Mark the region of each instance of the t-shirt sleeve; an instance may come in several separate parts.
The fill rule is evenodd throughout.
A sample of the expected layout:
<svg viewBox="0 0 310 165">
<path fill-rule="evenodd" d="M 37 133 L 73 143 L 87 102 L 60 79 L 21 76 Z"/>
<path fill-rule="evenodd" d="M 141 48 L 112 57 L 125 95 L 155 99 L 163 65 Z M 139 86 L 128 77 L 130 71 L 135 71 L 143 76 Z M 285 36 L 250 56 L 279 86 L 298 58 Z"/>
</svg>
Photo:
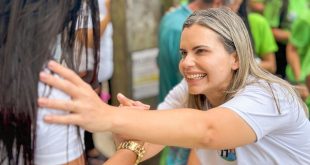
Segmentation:
<svg viewBox="0 0 310 165">
<path fill-rule="evenodd" d="M 237 113 L 241 118 L 247 122 L 247 123 L 253 130 L 256 133 L 257 141 L 269 133 L 275 130 L 278 130 L 285 127 L 291 120 L 290 116 L 288 115 L 290 111 L 289 105 L 286 100 L 285 95 L 281 94 L 276 96 L 279 100 L 278 104 L 280 108 L 281 115 L 278 110 L 274 99 L 271 93 L 264 88 L 253 85 L 248 87 L 247 87 L 240 92 L 232 99 L 220 106 L 229 109 Z"/>
<path fill-rule="evenodd" d="M 300 47 L 304 47 L 308 45 L 309 45 L 310 41 L 310 28 L 308 25 L 307 27 L 308 23 L 303 19 L 298 19 L 293 23 L 291 32 L 291 36 L 289 40 L 293 45 L 300 48 Z"/>
<path fill-rule="evenodd" d="M 82 155 L 83 151 L 83 147 L 82 134 L 83 130 L 78 131 L 77 127 L 72 125 L 49 124 L 44 122 L 43 119 L 45 115 L 55 114 L 60 115 L 64 115 L 67 113 L 60 111 L 56 110 L 47 108 L 39 108 L 37 118 L 36 139 L 35 160 L 35 164 L 43 164 L 48 165 L 61 164 L 65 164 L 77 158 Z M 52 88 L 40 82 L 38 86 L 39 90 L 39 96 L 45 96 L 49 98 L 56 99 L 61 99 L 66 100 L 70 99 L 70 97 L 58 89 Z"/>
<path fill-rule="evenodd" d="M 262 16 L 261 25 L 261 34 L 264 36 L 262 37 L 261 35 L 262 40 L 262 43 L 260 49 L 260 54 L 263 55 L 267 53 L 273 53 L 277 51 L 278 49 L 276 42 L 271 29 L 267 21 Z"/>
<path fill-rule="evenodd" d="M 162 109 L 168 109 L 185 108 L 186 106 L 186 105 L 188 98 L 188 90 L 187 85 L 185 80 L 183 79 L 182 81 L 171 90 L 165 98 L 163 102 L 158 105 L 157 109 L 161 110 Z"/>
</svg>

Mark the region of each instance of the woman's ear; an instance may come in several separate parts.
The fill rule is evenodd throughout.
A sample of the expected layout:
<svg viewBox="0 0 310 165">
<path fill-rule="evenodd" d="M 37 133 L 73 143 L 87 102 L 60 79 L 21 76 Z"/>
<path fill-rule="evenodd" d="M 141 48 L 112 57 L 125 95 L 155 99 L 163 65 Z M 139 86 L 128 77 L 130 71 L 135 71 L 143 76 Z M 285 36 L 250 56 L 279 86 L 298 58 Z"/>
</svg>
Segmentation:
<svg viewBox="0 0 310 165">
<path fill-rule="evenodd" d="M 235 52 L 231 54 L 232 60 L 231 59 L 232 62 L 232 66 L 231 64 L 232 70 L 236 70 L 239 69 L 239 60 L 238 56 L 236 52 Z"/>
</svg>

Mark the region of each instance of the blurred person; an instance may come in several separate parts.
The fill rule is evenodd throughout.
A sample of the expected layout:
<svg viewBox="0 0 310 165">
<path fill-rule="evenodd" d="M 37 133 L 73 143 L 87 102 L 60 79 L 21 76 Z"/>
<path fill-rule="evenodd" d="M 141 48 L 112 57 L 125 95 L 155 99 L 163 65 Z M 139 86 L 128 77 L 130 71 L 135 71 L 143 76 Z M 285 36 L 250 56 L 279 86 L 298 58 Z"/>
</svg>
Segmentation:
<svg viewBox="0 0 310 165">
<path fill-rule="evenodd" d="M 85 31 L 77 32 L 76 27 L 83 26 L 84 20 L 84 9 L 91 10 L 92 20 L 94 25 L 93 42 L 98 41 L 97 32 L 98 16 L 97 12 L 98 4 L 94 1 L 78 0 L 74 1 L 68 0 L 57 1 L 51 0 L 12 0 L 12 1 L 0 1 L 0 113 L 0 164 L 16 165 L 23 164 L 27 165 L 34 164 L 66 164 L 71 165 L 84 164 L 82 132 L 76 125 L 68 125 L 48 124 L 43 121 L 43 115 L 52 114 L 66 115 L 68 113 L 56 111 L 50 108 L 39 108 L 36 102 L 37 98 L 44 96 L 50 98 L 70 100 L 70 97 L 64 93 L 39 81 L 39 71 L 50 72 L 46 67 L 46 61 L 57 58 L 56 53 L 57 43 L 60 43 L 62 49 L 61 53 L 58 57 L 63 59 L 69 68 L 76 69 L 79 64 L 73 57 L 82 55 L 75 50 L 83 47 L 83 38 L 87 38 Z M 94 44 L 94 53 L 87 55 L 96 58 L 99 47 Z M 52 76 L 58 77 L 57 73 Z"/>
<path fill-rule="evenodd" d="M 286 52 L 286 45 L 290 36 L 291 25 L 296 19 L 300 15 L 309 9 L 310 0 L 256 0 L 263 5 L 263 15 L 269 23 L 272 28 L 273 34 L 277 42 L 279 48 L 276 53 L 277 69 L 276 74 L 283 78 L 286 78 L 285 70 L 287 65 Z"/>
<path fill-rule="evenodd" d="M 256 13 L 250 12 L 249 14 L 248 9 L 248 0 L 232 0 L 232 2 L 230 6 L 229 6 L 233 11 L 237 12 L 240 17 L 242 18 L 245 24 L 249 31 L 251 40 L 255 55 L 257 56 L 257 61 L 261 67 L 272 73 L 276 73 L 276 63 L 275 54 L 274 54 L 278 49 L 275 39 L 273 35 L 270 27 L 266 19 L 262 16 Z"/>
<path fill-rule="evenodd" d="M 47 122 L 63 124 L 77 124 L 91 131 L 110 131 L 130 140 L 121 142 L 118 152 L 106 164 L 132 164 L 138 159 L 136 163 L 151 156 L 155 153 L 154 144 L 195 148 L 200 164 L 219 164 L 234 161 L 239 164 L 250 164 L 254 162 L 262 164 L 307 164 L 310 160 L 310 123 L 305 114 L 306 107 L 293 87 L 285 81 L 260 68 L 255 60 L 248 32 L 242 20 L 233 12 L 225 8 L 196 11 L 185 21 L 181 38 L 180 49 L 182 56 L 179 67 L 185 78 L 189 94 L 187 107 L 168 111 L 142 111 L 137 107 L 114 107 L 103 103 L 92 89 L 73 72 L 54 62 L 48 62 L 48 68 L 65 79 L 57 78 L 43 72 L 39 73 L 41 81 L 62 90 L 71 96 L 72 100 L 60 100 L 40 98 L 38 102 L 40 106 L 58 109 L 70 112 L 70 115 L 64 116 L 51 115 L 44 117 Z M 123 98 L 122 104 L 128 102 L 136 102 Z M 179 97 L 186 97 L 183 92 Z M 135 142 L 134 138 L 142 141 Z M 214 159 L 205 159 L 209 157 Z"/>
<path fill-rule="evenodd" d="M 266 0 L 250 0 L 249 5 L 249 7 L 252 12 L 256 12 L 262 14 L 264 10 L 265 7 L 264 2 Z"/>
<path fill-rule="evenodd" d="M 305 101 L 309 109 L 310 105 L 309 90 L 306 85 L 306 78 L 310 73 L 310 19 L 309 21 L 310 15 L 310 11 L 302 15 L 294 22 L 292 26 L 291 35 L 289 41 L 287 45 L 287 60 L 289 65 L 287 66 L 286 71 L 287 78 L 291 83 L 296 85 L 299 90 L 304 101 Z"/>
</svg>

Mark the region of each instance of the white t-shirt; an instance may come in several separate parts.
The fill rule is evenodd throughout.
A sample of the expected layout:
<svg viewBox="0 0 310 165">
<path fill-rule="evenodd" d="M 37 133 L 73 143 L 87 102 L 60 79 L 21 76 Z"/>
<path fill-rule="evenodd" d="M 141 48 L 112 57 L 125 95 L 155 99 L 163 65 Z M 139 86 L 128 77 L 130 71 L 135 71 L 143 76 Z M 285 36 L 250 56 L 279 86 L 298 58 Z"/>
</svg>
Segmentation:
<svg viewBox="0 0 310 165">
<path fill-rule="evenodd" d="M 183 79 L 182 81 L 171 90 L 170 90 L 168 94 L 165 98 L 163 102 L 160 103 L 157 107 L 158 110 L 169 109 L 183 108 L 187 107 L 188 97 L 188 87 L 186 81 Z"/>
<path fill-rule="evenodd" d="M 101 82 L 109 80 L 112 76 L 114 68 L 113 61 L 113 38 L 112 40 L 113 30 L 112 24 L 110 21 L 107 26 L 104 32 L 100 38 L 100 49 L 98 75 L 98 81 Z M 81 71 L 92 70 L 94 66 L 94 61 L 93 56 L 89 56 L 88 59 L 87 68 L 86 65 L 86 53 L 83 49 L 81 59 L 81 63 L 79 67 L 79 71 Z M 107 11 L 105 7 L 105 0 L 98 0 L 99 10 L 100 16 L 99 14 L 100 20 L 103 20 L 107 13 Z M 91 20 L 90 13 L 89 15 L 87 28 L 92 28 L 93 26 Z M 90 55 L 91 54 L 93 49 L 89 48 L 88 50 Z"/>
<path fill-rule="evenodd" d="M 281 115 L 277 110 L 272 94 L 260 85 L 267 85 L 262 81 L 258 81 L 262 84 L 254 84 L 248 85 L 242 90 L 232 99 L 220 106 L 230 109 L 235 112 L 247 122 L 257 135 L 257 142 L 244 146 L 236 148 L 237 161 L 233 162 L 224 160 L 220 155 L 220 151 L 204 149 L 197 149 L 197 154 L 202 165 L 227 164 L 237 163 L 242 165 L 245 164 L 310 164 L 310 123 L 305 115 L 304 111 L 297 101 L 292 99 L 292 97 L 283 88 L 278 85 L 272 85 L 275 96 L 278 98 Z M 188 91 L 187 86 L 185 81 L 183 81 L 175 87 L 158 107 L 160 109 L 170 109 L 182 107 L 186 107 Z"/>
<path fill-rule="evenodd" d="M 78 131 L 76 126 L 70 125 L 48 124 L 43 121 L 43 116 L 50 114 L 66 114 L 66 112 L 45 108 L 39 108 L 37 116 L 36 141 L 35 160 L 35 164 L 41 165 L 49 165 L 64 164 L 73 160 L 79 157 L 83 154 L 83 130 L 80 130 L 80 136 L 78 135 Z M 48 98 L 61 99 L 67 100 L 71 98 L 70 97 L 56 88 L 51 88 L 43 83 L 39 82 L 38 89 L 39 96 L 48 96 Z"/>
</svg>

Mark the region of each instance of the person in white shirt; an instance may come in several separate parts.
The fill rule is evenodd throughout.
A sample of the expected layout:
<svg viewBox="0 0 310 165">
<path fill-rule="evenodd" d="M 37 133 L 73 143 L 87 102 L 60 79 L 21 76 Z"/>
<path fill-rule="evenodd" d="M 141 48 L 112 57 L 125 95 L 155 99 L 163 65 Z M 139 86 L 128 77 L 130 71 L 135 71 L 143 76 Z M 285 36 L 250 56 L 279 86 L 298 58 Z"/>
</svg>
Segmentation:
<svg viewBox="0 0 310 165">
<path fill-rule="evenodd" d="M 94 19 L 93 22 L 95 28 L 98 24 L 99 17 L 96 13 L 97 8 L 96 0 L 81 0 L 73 1 L 63 0 L 59 1 L 49 0 L 23 0 L 21 1 L 0 1 L 0 108 L 0 164 L 15 165 L 33 165 L 31 164 L 48 165 L 63 164 L 72 165 L 85 164 L 83 152 L 83 142 L 82 131 L 77 125 L 69 125 L 49 124 L 43 121 L 44 116 L 50 114 L 66 115 L 68 112 L 59 112 L 52 108 L 39 108 L 37 102 L 38 97 L 47 97 L 53 99 L 58 99 L 71 100 L 70 96 L 63 92 L 39 81 L 39 74 L 41 71 L 50 72 L 46 67 L 47 61 L 51 59 L 62 59 L 72 69 L 80 64 L 71 57 L 80 57 L 81 53 L 73 51 L 78 47 L 82 47 L 84 41 L 87 37 L 82 29 L 79 33 L 76 28 L 77 24 L 83 24 L 82 17 L 83 13 L 81 9 L 83 4 L 89 8 Z M 94 56 L 94 60 L 98 53 L 98 47 L 94 53 L 89 53 L 89 56 Z M 99 36 L 93 35 L 92 40 L 99 41 Z M 57 43 L 61 45 L 61 50 L 57 52 Z M 54 78 L 59 76 L 55 73 L 53 73 Z M 95 34 L 99 34 L 99 27 L 98 29 Z"/>
<path fill-rule="evenodd" d="M 44 73 L 39 74 L 41 81 L 58 88 L 71 96 L 73 100 L 57 100 L 42 98 L 38 100 L 40 106 L 58 109 L 70 112 L 70 115 L 64 116 L 50 115 L 45 117 L 46 122 L 68 124 L 77 124 L 90 131 L 110 131 L 127 139 L 136 139 L 146 143 L 143 148 L 141 143 L 128 140 L 122 142 L 116 155 L 110 159 L 109 163 L 121 162 L 125 164 L 132 164 L 137 160 L 137 164 L 140 160 L 148 158 L 154 154 L 154 144 L 174 146 L 189 147 L 196 150 L 198 161 L 202 164 L 214 164 L 208 161 L 211 155 L 215 164 L 220 164 L 216 159 L 220 158 L 225 162 L 230 162 L 238 164 L 308 164 L 310 160 L 310 123 L 305 113 L 306 107 L 297 93 L 290 84 L 259 67 L 255 60 L 248 32 L 240 17 L 227 8 L 220 8 L 197 11 L 188 17 L 184 24 L 180 45 L 180 50 L 182 57 L 179 67 L 187 84 L 188 98 L 182 99 L 183 93 L 180 100 L 188 100 L 185 106 L 178 109 L 154 111 L 142 111 L 134 107 L 114 107 L 101 102 L 94 92 L 75 74 L 71 71 L 54 62 L 49 62 L 50 69 L 65 78 L 65 80 L 59 79 Z M 125 105 L 130 105 L 131 100 L 124 99 L 121 103 Z M 72 88 L 66 88 L 69 83 Z M 145 155 L 142 148 L 146 150 Z"/>
</svg>

